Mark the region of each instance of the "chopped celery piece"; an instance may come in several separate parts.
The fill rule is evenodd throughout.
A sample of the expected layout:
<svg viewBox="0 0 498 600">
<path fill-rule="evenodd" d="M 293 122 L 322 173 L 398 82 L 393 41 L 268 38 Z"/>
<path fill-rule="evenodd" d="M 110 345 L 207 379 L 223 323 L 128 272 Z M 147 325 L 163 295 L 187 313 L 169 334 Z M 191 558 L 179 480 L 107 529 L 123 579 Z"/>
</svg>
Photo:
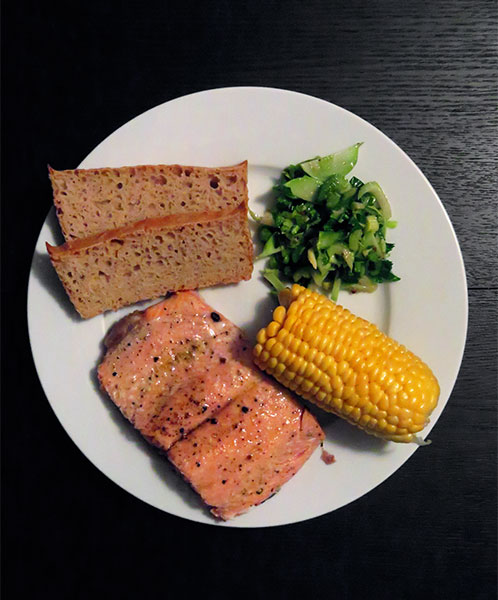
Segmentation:
<svg viewBox="0 0 498 600">
<path fill-rule="evenodd" d="M 377 218 L 373 215 L 368 215 L 366 218 L 366 231 L 369 232 L 375 233 L 379 228 L 379 224 Z"/>
<path fill-rule="evenodd" d="M 313 271 L 312 274 L 312 278 L 315 284 L 320 287 L 322 286 L 326 277 L 328 273 L 329 272 L 321 273 L 318 271 Z"/>
<path fill-rule="evenodd" d="M 318 236 L 317 249 L 319 250 L 326 249 L 334 244 L 339 241 L 343 239 L 343 233 L 340 231 L 320 231 Z"/>
<path fill-rule="evenodd" d="M 255 222 L 260 223 L 262 219 L 263 218 L 259 216 L 253 211 L 249 208 L 248 211 L 250 216 Z"/>
<path fill-rule="evenodd" d="M 335 254 L 342 254 L 343 252 L 346 248 L 345 244 L 341 243 L 335 243 L 328 247 L 327 250 L 329 257 Z"/>
<path fill-rule="evenodd" d="M 370 182 L 365 184 L 359 189 L 358 194 L 358 199 L 361 199 L 364 195 L 368 193 L 373 195 L 377 202 L 385 220 L 387 221 L 392 217 L 391 208 L 387 198 L 379 184 L 376 182 Z"/>
<path fill-rule="evenodd" d="M 354 197 L 357 193 L 357 191 L 352 185 L 349 189 L 342 194 L 343 201 L 344 200 L 349 200 Z"/>
<path fill-rule="evenodd" d="M 350 270 L 354 269 L 353 268 L 354 258 L 354 254 L 349 249 L 345 248 L 344 248 L 342 252 L 342 255 L 344 259 Z"/>
<path fill-rule="evenodd" d="M 275 247 L 275 234 L 273 234 L 265 243 L 263 250 L 256 258 L 255 260 L 258 260 L 262 258 L 265 258 L 272 255 L 282 251 L 283 246 Z"/>
<path fill-rule="evenodd" d="M 312 248 L 310 248 L 307 253 L 307 257 L 310 263 L 313 267 L 315 269 L 319 268 L 318 267 L 316 257 Z"/>
<path fill-rule="evenodd" d="M 287 287 L 285 283 L 282 282 L 279 277 L 279 273 L 277 269 L 266 269 L 262 271 L 262 273 L 265 279 L 274 287 L 277 292 L 281 291 Z"/>
<path fill-rule="evenodd" d="M 341 287 L 341 281 L 340 279 L 337 275 L 336 277 L 333 284 L 331 294 L 331 300 L 335 302 L 337 301 L 339 292 Z"/>
<path fill-rule="evenodd" d="M 273 217 L 270 211 L 265 211 L 263 215 L 261 216 L 256 215 L 251 209 L 249 209 L 249 213 L 253 219 L 254 220 L 262 225 L 270 226 L 270 227 L 275 225 L 274 222 Z"/>
<path fill-rule="evenodd" d="M 365 276 L 362 276 L 357 283 L 352 284 L 348 284 L 344 287 L 353 293 L 362 292 L 371 293 L 377 289 L 377 284 Z"/>
<path fill-rule="evenodd" d="M 363 234 L 362 230 L 360 229 L 355 229 L 350 235 L 349 237 L 348 244 L 351 251 L 355 252 L 358 250 L 359 246 L 359 242 Z"/>
</svg>

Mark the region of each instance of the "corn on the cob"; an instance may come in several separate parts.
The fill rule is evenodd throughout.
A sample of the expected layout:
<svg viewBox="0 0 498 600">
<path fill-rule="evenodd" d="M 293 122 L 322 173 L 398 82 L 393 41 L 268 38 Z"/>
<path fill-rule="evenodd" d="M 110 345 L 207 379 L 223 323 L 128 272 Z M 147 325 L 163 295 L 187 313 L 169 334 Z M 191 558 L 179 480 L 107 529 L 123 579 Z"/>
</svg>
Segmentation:
<svg viewBox="0 0 498 600">
<path fill-rule="evenodd" d="M 384 334 L 374 325 L 359 317 L 320 294 L 295 284 L 278 295 L 281 305 L 274 310 L 272 322 L 259 331 L 254 349 L 255 363 L 287 387 L 327 411 L 332 412 L 373 435 L 397 442 L 419 441 L 416 435 L 428 424 L 428 418 L 439 398 L 439 383 L 429 367 L 409 350 Z"/>
</svg>

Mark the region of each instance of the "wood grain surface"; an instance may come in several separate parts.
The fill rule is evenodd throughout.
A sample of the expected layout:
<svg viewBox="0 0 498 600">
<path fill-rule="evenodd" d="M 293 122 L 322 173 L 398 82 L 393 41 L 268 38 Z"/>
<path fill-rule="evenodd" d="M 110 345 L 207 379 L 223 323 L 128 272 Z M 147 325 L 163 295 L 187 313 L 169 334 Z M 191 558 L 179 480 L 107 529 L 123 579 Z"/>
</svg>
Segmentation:
<svg viewBox="0 0 498 600">
<path fill-rule="evenodd" d="M 2 6 L 2 168 L 2 350 L 2 406 L 3 586 L 6 598 L 134 598 L 160 593 L 170 597 L 178 585 L 184 597 L 275 599 L 283 598 L 396 599 L 427 598 L 481 600 L 496 598 L 497 485 L 497 325 L 498 321 L 497 228 L 497 4 L 486 0 L 280 2 L 110 2 L 66 3 L 60 11 L 45 3 L 7 0 Z M 469 330 L 463 362 L 452 396 L 432 435 L 438 442 L 416 453 L 399 471 L 365 497 L 333 513 L 297 525 L 255 530 L 222 529 L 184 521 L 151 508 L 114 485 L 79 452 L 57 421 L 41 389 L 31 357 L 26 319 L 27 282 L 35 241 L 52 201 L 46 166 L 73 168 L 104 138 L 129 119 L 158 104 L 190 92 L 233 85 L 254 85 L 285 88 L 317 96 L 353 111 L 386 133 L 417 163 L 437 191 L 454 226 L 465 260 L 469 297 Z"/>
</svg>

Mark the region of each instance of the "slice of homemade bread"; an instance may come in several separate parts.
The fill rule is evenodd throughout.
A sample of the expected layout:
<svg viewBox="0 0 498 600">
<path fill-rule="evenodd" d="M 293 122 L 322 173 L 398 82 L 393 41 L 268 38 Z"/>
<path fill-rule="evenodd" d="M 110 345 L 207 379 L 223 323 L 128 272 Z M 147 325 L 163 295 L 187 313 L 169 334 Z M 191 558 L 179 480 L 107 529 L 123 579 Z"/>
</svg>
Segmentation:
<svg viewBox="0 0 498 600">
<path fill-rule="evenodd" d="M 170 291 L 191 290 L 221 284 L 227 284 L 249 279 L 252 273 L 253 248 L 248 228 L 246 203 L 242 203 L 238 207 L 221 211 L 175 215 L 145 220 L 84 239 L 80 239 L 55 247 L 47 243 L 48 253 L 72 303 L 83 318 L 89 318 L 110 309 L 114 310 L 138 301 L 160 297 Z"/>
<path fill-rule="evenodd" d="M 154 218 L 168 215 L 212 211 L 219 211 L 237 207 L 242 200 L 247 204 L 247 160 L 237 165 L 225 167 L 205 167 L 170 165 L 125 166 L 118 168 L 81 169 L 57 171 L 49 167 L 49 174 L 53 190 L 53 197 L 57 216 L 66 241 L 87 237 L 149 218 Z"/>
</svg>

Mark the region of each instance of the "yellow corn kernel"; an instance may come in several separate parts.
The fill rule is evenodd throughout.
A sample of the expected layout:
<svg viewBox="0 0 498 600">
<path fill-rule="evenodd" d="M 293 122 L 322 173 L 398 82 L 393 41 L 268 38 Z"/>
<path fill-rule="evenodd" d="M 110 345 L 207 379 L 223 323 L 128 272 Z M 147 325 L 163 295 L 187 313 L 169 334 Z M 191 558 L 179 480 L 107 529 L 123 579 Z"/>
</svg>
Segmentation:
<svg viewBox="0 0 498 600">
<path fill-rule="evenodd" d="M 282 375 L 286 368 L 285 364 L 281 363 L 278 363 L 275 368 L 274 371 L 274 375 L 277 377 Z"/>
<path fill-rule="evenodd" d="M 322 352 L 316 350 L 316 348 L 313 348 L 313 352 L 315 352 L 315 353 L 311 359 L 310 357 L 309 359 L 310 353 L 308 355 L 308 359 L 313 361 L 318 368 L 321 368 L 323 362 L 325 358 L 325 354 Z"/>
<path fill-rule="evenodd" d="M 308 343 L 312 343 L 312 342 L 316 336 L 316 332 L 314 328 L 312 327 L 308 327 L 304 330 L 303 335 L 303 339 Z"/>
<path fill-rule="evenodd" d="M 270 338 L 265 342 L 264 349 L 269 353 L 270 353 L 274 345 L 277 343 L 276 338 Z"/>
<path fill-rule="evenodd" d="M 294 356 L 290 351 L 284 348 L 282 352 L 279 355 L 279 359 L 281 363 L 286 365 L 290 364 L 290 363 Z"/>
<path fill-rule="evenodd" d="M 311 377 L 317 370 L 317 369 L 313 363 L 311 362 L 306 361 L 306 366 L 304 372 L 304 376 L 307 378 L 311 378 Z"/>
<path fill-rule="evenodd" d="M 305 356 L 305 359 L 313 364 L 318 367 L 319 366 L 315 360 L 316 354 L 317 356 L 317 352 L 316 348 L 311 347 L 308 351 Z"/>
<path fill-rule="evenodd" d="M 266 331 L 267 337 L 271 338 L 275 336 L 278 332 L 281 326 L 280 323 L 276 322 L 277 321 L 273 321 L 267 326 Z"/>
<path fill-rule="evenodd" d="M 283 350 L 284 349 L 282 343 L 276 341 L 272 348 L 271 347 L 270 353 L 272 357 L 278 357 L 279 355 Z"/>
<path fill-rule="evenodd" d="M 296 373 L 302 369 L 306 367 L 305 361 L 302 357 L 298 356 L 295 356 L 292 362 L 291 366 L 292 370 Z"/>
<path fill-rule="evenodd" d="M 292 336 L 289 348 L 293 353 L 296 353 L 298 350 L 301 344 L 301 340 L 293 336 Z"/>
<path fill-rule="evenodd" d="M 256 337 L 258 344 L 262 345 L 266 342 L 267 338 L 266 331 L 265 329 L 261 329 L 258 333 Z"/>
<path fill-rule="evenodd" d="M 313 386 L 313 383 L 309 380 L 305 380 L 301 383 L 301 387 L 304 392 L 308 392 Z"/>
<path fill-rule="evenodd" d="M 274 310 L 273 315 L 273 319 L 281 325 L 284 323 L 286 312 L 285 308 L 283 306 L 279 306 Z"/>
<path fill-rule="evenodd" d="M 309 345 L 304 341 L 299 345 L 297 352 L 298 355 L 304 358 L 306 355 L 309 349 Z"/>
<path fill-rule="evenodd" d="M 272 370 L 276 367 L 278 363 L 277 358 L 273 357 L 271 357 L 268 361 L 268 368 Z"/>
<path fill-rule="evenodd" d="M 371 417 L 367 414 L 363 414 L 360 418 L 358 424 L 359 425 L 363 427 L 367 426 L 367 425 L 371 419 Z"/>
<path fill-rule="evenodd" d="M 273 321 L 258 334 L 254 352 L 255 361 L 263 369 L 271 373 L 281 382 L 326 410 L 332 412 L 374 435 L 398 442 L 412 442 L 415 434 L 425 427 L 439 397 L 439 384 L 428 366 L 404 347 L 382 333 L 376 326 L 353 314 L 318 293 L 295 284 L 279 294 L 281 304 L 273 313 Z"/>
<path fill-rule="evenodd" d="M 288 382 L 290 382 L 294 379 L 296 375 L 293 371 L 286 369 L 286 371 L 284 371 L 282 382 L 283 384 L 288 386 Z"/>
<path fill-rule="evenodd" d="M 260 355 L 259 357 L 260 361 L 264 364 L 267 363 L 267 362 L 270 357 L 269 353 L 265 350 L 263 350 Z"/>
<path fill-rule="evenodd" d="M 343 407 L 343 404 L 342 399 L 339 398 L 333 395 L 332 398 L 332 404 L 336 409 L 337 411 L 341 411 Z"/>
<path fill-rule="evenodd" d="M 296 320 L 291 330 L 291 332 L 296 338 L 300 340 L 304 340 L 304 333 L 306 329 L 306 324 Z"/>
<path fill-rule="evenodd" d="M 276 337 L 277 341 L 284 343 L 289 336 L 291 335 L 285 328 L 281 328 L 278 333 Z"/>
</svg>

